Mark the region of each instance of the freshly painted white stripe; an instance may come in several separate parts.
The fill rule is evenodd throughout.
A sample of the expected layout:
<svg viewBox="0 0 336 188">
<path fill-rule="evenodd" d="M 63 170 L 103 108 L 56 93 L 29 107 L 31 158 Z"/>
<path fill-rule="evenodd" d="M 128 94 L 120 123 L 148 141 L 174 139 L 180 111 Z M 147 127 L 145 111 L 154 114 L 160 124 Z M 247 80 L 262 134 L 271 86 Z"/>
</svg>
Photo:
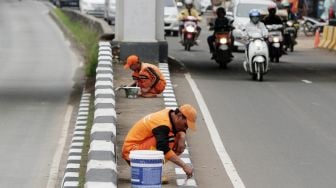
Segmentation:
<svg viewBox="0 0 336 188">
<path fill-rule="evenodd" d="M 102 46 L 100 48 L 99 46 L 99 51 L 112 51 L 112 49 L 110 47 Z"/>
<path fill-rule="evenodd" d="M 86 128 L 86 126 L 81 126 L 77 125 L 75 128 L 75 130 L 85 130 Z"/>
<path fill-rule="evenodd" d="M 112 80 L 113 80 L 113 75 L 112 74 L 108 74 L 104 73 L 105 74 L 101 73 L 103 74 L 97 74 L 96 77 L 97 79 L 104 78 L 108 78 Z"/>
<path fill-rule="evenodd" d="M 86 107 L 81 107 L 80 106 L 79 111 L 88 112 L 88 108 Z"/>
<path fill-rule="evenodd" d="M 174 98 L 164 98 L 164 101 L 176 101 L 176 99 Z"/>
<path fill-rule="evenodd" d="M 196 181 L 193 179 L 177 179 L 176 182 L 178 186 L 197 186 Z"/>
<path fill-rule="evenodd" d="M 191 162 L 190 158 L 181 158 L 181 160 L 188 164 L 191 164 Z"/>
<path fill-rule="evenodd" d="M 92 134 L 98 132 L 112 132 L 113 135 L 116 135 L 116 126 L 114 124 L 110 123 L 96 123 L 92 126 L 91 133 Z"/>
<path fill-rule="evenodd" d="M 100 86 L 113 86 L 113 82 L 110 80 L 108 81 L 97 81 L 95 85 L 95 87 Z"/>
<path fill-rule="evenodd" d="M 83 103 L 82 104 L 81 102 L 80 107 L 89 107 L 89 104 Z"/>
<path fill-rule="evenodd" d="M 164 93 L 163 96 L 166 97 L 175 97 L 175 95 L 171 93 L 166 93 L 168 94 Z"/>
<path fill-rule="evenodd" d="M 113 94 L 114 96 L 114 92 L 113 89 L 96 89 L 95 92 L 95 96 L 96 96 L 100 94 Z"/>
<path fill-rule="evenodd" d="M 57 147 L 50 167 L 49 176 L 48 180 L 47 185 L 48 188 L 55 187 L 58 180 L 58 174 L 60 163 L 65 145 L 68 133 L 71 117 L 71 115 L 73 111 L 73 107 L 69 105 L 68 104 L 66 111 L 64 119 L 64 123 L 63 123 L 59 138 L 58 139 Z"/>
<path fill-rule="evenodd" d="M 99 43 L 99 47 L 104 46 L 110 47 L 111 46 L 110 42 L 100 41 Z"/>
<path fill-rule="evenodd" d="M 82 153 L 82 149 L 76 148 L 75 149 L 71 149 L 69 150 L 69 154 L 74 153 Z"/>
<path fill-rule="evenodd" d="M 90 151 L 112 151 L 110 152 L 114 153 L 114 143 L 110 141 L 102 140 L 93 140 L 90 144 Z"/>
<path fill-rule="evenodd" d="M 79 134 L 84 135 L 85 133 L 85 131 L 81 131 L 77 130 L 73 133 L 77 135 Z"/>
<path fill-rule="evenodd" d="M 175 107 L 171 107 L 173 106 L 167 107 L 166 105 L 165 109 L 169 109 L 174 110 L 177 108 Z"/>
<path fill-rule="evenodd" d="M 64 176 L 67 177 L 79 177 L 79 173 L 75 172 L 66 172 Z"/>
<path fill-rule="evenodd" d="M 183 153 L 181 154 L 188 154 L 189 156 L 189 152 L 188 149 L 185 149 Z"/>
<path fill-rule="evenodd" d="M 81 156 L 77 156 L 71 155 L 68 157 L 68 160 L 81 160 Z"/>
<path fill-rule="evenodd" d="M 71 187 L 75 187 L 79 186 L 79 182 L 77 181 L 67 181 L 64 183 L 64 187 L 68 187 L 66 186 Z"/>
<path fill-rule="evenodd" d="M 84 99 L 82 98 L 80 102 L 81 103 L 90 103 L 89 97 L 88 97 Z"/>
<path fill-rule="evenodd" d="M 174 91 L 173 90 L 169 90 L 167 89 L 163 91 L 166 93 L 174 93 Z"/>
<path fill-rule="evenodd" d="M 115 134 L 116 136 L 116 126 L 114 124 L 110 123 L 96 123 L 92 126 L 91 133 L 92 134 L 96 132 L 112 132 L 114 136 Z"/>
<path fill-rule="evenodd" d="M 109 108 L 99 109 L 99 108 L 95 110 L 94 114 L 94 118 L 101 116 L 111 116 L 116 117 L 116 113 L 114 108 Z"/>
<path fill-rule="evenodd" d="M 101 71 L 108 71 L 113 72 L 111 68 L 109 67 L 97 67 L 96 70 L 96 72 Z"/>
<path fill-rule="evenodd" d="M 107 51 L 99 50 L 98 55 L 101 56 L 105 56 L 103 55 L 108 56 L 112 56 L 111 52 Z"/>
<path fill-rule="evenodd" d="M 95 105 L 102 103 L 108 103 L 114 105 L 115 105 L 115 99 L 113 98 L 97 98 L 95 101 Z"/>
<path fill-rule="evenodd" d="M 86 116 L 90 113 L 87 111 L 85 112 L 81 111 L 83 112 L 79 112 L 78 115 L 81 116 Z"/>
<path fill-rule="evenodd" d="M 91 169 L 109 169 L 116 170 L 116 166 L 115 162 L 114 162 L 110 160 L 89 160 L 87 167 L 87 171 Z"/>
<path fill-rule="evenodd" d="M 87 120 L 87 116 L 79 116 L 78 115 L 77 120 Z"/>
<path fill-rule="evenodd" d="M 165 105 L 168 106 L 176 106 L 179 105 L 175 102 L 165 102 Z"/>
<path fill-rule="evenodd" d="M 224 167 L 231 181 L 231 182 L 235 188 L 245 188 L 245 186 L 243 182 L 238 174 L 237 170 L 236 170 L 232 161 L 226 150 L 217 130 L 216 126 L 213 120 L 205 102 L 196 84 L 189 73 L 188 72 L 185 76 L 190 85 L 192 89 L 198 104 L 200 108 L 205 121 L 213 143 L 219 156 Z"/>
<path fill-rule="evenodd" d="M 82 97 L 90 97 L 92 95 L 89 93 L 86 93 L 82 94 Z"/>
<path fill-rule="evenodd" d="M 99 56 L 98 59 L 98 61 L 107 60 L 112 61 L 112 57 L 108 56 Z"/>
<path fill-rule="evenodd" d="M 302 82 L 310 84 L 312 83 L 312 81 L 306 80 L 302 80 Z"/>
<path fill-rule="evenodd" d="M 71 147 L 82 147 L 83 145 L 83 143 L 81 142 L 73 142 L 71 145 Z"/>
<path fill-rule="evenodd" d="M 80 164 L 74 163 L 69 163 L 66 165 L 66 169 L 70 168 L 77 169 L 80 167 Z"/>
<path fill-rule="evenodd" d="M 87 121 L 81 121 L 77 120 L 76 123 L 77 124 L 87 124 Z"/>
<path fill-rule="evenodd" d="M 85 184 L 85 188 L 117 188 L 117 186 L 112 182 L 93 182 L 87 181 Z"/>
<path fill-rule="evenodd" d="M 76 136 L 74 137 L 73 137 L 72 141 L 83 141 L 84 139 L 84 137 L 82 136 Z"/>
<path fill-rule="evenodd" d="M 185 174 L 185 173 L 182 168 L 175 168 L 175 173 L 178 175 Z"/>
</svg>

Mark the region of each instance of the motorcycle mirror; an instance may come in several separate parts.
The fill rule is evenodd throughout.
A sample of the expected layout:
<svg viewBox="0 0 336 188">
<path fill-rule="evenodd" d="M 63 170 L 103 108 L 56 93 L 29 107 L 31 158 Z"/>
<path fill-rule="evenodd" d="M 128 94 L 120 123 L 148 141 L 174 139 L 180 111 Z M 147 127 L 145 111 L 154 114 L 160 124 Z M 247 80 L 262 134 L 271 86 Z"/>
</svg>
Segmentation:
<svg viewBox="0 0 336 188">
<path fill-rule="evenodd" d="M 182 2 L 177 2 L 176 4 L 177 8 L 182 8 L 183 6 Z"/>
</svg>

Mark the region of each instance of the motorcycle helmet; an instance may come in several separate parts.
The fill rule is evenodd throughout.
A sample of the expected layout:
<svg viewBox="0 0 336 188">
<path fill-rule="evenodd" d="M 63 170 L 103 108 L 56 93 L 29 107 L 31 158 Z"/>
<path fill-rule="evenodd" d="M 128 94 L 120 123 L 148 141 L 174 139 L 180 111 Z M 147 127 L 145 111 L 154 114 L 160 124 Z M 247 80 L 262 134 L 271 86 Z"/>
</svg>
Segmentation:
<svg viewBox="0 0 336 188">
<path fill-rule="evenodd" d="M 273 4 L 268 6 L 268 11 L 270 16 L 274 16 L 276 13 L 276 5 Z"/>
<path fill-rule="evenodd" d="M 192 5 L 193 1 L 194 0 L 184 0 L 184 4 L 187 6 L 188 5 Z"/>
<path fill-rule="evenodd" d="M 226 11 L 225 8 L 221 7 L 220 7 L 218 9 L 217 7 L 216 13 L 218 17 L 223 17 L 226 15 Z"/>
<path fill-rule="evenodd" d="M 251 9 L 253 10 L 250 10 L 249 14 L 250 20 L 252 23 L 257 24 L 260 20 L 260 16 L 261 16 L 260 12 L 256 9 Z"/>
</svg>

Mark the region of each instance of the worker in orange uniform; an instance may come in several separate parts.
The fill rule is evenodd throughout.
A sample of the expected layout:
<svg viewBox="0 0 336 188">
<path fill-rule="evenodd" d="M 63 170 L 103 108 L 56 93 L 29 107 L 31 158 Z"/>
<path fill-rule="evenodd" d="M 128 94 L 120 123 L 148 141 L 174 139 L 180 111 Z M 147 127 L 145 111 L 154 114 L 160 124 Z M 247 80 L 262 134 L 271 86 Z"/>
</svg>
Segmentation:
<svg viewBox="0 0 336 188">
<path fill-rule="evenodd" d="M 174 110 L 168 109 L 164 109 L 160 111 L 152 113 L 146 116 L 141 119 L 131 128 L 126 137 L 122 149 L 122 156 L 130 165 L 130 160 L 129 155 L 131 150 L 158 150 L 163 151 L 166 160 L 170 161 L 181 167 L 187 175 L 188 178 L 192 177 L 193 173 L 192 167 L 188 165 L 177 156 L 184 152 L 185 146 L 185 138 L 187 129 L 197 130 L 196 129 L 195 121 L 196 122 L 197 113 L 193 106 L 186 104 Z"/>
<path fill-rule="evenodd" d="M 156 97 L 156 96 L 164 91 L 166 84 L 166 82 L 163 75 L 158 67 L 152 64 L 141 62 L 139 57 L 136 55 L 130 55 L 127 59 L 126 63 L 124 67 L 126 69 L 130 68 L 133 72 L 132 76 L 134 81 L 133 83 L 128 86 L 138 86 L 141 88 L 141 92 L 140 96 L 145 97 Z"/>
</svg>

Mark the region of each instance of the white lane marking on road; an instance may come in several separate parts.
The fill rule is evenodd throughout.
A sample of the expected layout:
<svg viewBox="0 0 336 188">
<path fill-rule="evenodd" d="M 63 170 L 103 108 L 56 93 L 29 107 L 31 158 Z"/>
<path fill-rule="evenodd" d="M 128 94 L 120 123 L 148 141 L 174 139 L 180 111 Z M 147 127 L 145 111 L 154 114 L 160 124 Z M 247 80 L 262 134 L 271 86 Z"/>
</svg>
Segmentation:
<svg viewBox="0 0 336 188">
<path fill-rule="evenodd" d="M 302 80 L 302 82 L 309 84 L 313 83 L 311 82 L 313 81 L 306 80 Z"/>
<path fill-rule="evenodd" d="M 238 173 L 234 166 L 234 165 L 230 157 L 227 152 L 223 143 L 219 135 L 218 131 L 210 113 L 204 100 L 196 84 L 189 73 L 186 73 L 185 76 L 189 84 L 190 85 L 195 96 L 198 104 L 204 117 L 206 125 L 210 134 L 211 138 L 216 150 L 227 173 L 229 177 L 231 182 L 235 188 L 245 188 L 245 186 Z"/>
<path fill-rule="evenodd" d="M 73 111 L 73 106 L 68 105 L 64 120 L 64 122 L 61 133 L 59 139 L 58 145 L 55 153 L 53 159 L 50 169 L 48 181 L 47 186 L 47 188 L 54 188 L 56 185 L 57 180 L 58 176 L 59 166 L 64 148 L 67 136 L 70 123 L 71 115 Z"/>
</svg>

